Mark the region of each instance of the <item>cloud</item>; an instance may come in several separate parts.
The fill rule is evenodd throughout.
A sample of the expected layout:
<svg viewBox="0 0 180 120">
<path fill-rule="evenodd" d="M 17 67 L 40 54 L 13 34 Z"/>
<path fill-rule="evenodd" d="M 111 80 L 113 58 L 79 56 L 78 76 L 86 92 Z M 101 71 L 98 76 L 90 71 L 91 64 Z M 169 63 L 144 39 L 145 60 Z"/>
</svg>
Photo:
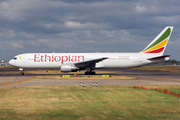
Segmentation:
<svg viewBox="0 0 180 120">
<path fill-rule="evenodd" d="M 15 49 L 24 48 L 19 42 L 17 43 L 11 43 L 12 49 Z"/>
<path fill-rule="evenodd" d="M 0 32 L 0 37 L 3 38 L 14 38 L 16 35 L 17 34 L 13 31 L 15 30 L 7 29 L 1 29 Z"/>
<path fill-rule="evenodd" d="M 90 29 L 96 29 L 94 30 L 100 29 L 104 29 L 111 28 L 107 25 L 100 24 L 90 23 L 83 23 L 71 21 L 67 21 L 64 25 L 66 27 L 70 29 L 87 29 L 85 30 Z"/>
<path fill-rule="evenodd" d="M 150 0 L 78 0 L 0 0 L 0 50 L 3 52 L 1 56 L 8 59 L 17 54 L 28 52 L 50 52 L 54 51 L 61 52 L 94 52 L 98 51 L 102 52 L 106 51 L 113 52 L 128 52 L 139 51 L 145 47 L 165 26 L 170 25 L 176 26 L 173 33 L 168 46 L 170 54 L 175 54 L 174 48 L 179 51 L 178 39 L 180 35 L 178 31 L 180 30 L 180 24 L 179 26 L 180 16 L 179 12 L 180 10 L 180 0 L 166 1 L 158 0 L 154 1 Z M 180 59 L 177 55 L 172 55 L 179 59 Z M 5 52 L 10 54 L 4 54 Z"/>
</svg>

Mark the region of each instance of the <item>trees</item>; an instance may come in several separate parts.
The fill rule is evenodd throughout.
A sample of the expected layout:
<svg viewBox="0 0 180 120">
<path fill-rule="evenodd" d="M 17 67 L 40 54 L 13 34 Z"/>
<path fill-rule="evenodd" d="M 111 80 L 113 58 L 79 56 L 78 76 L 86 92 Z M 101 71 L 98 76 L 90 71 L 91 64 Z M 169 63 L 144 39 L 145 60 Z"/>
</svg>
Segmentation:
<svg viewBox="0 0 180 120">
<path fill-rule="evenodd" d="M 178 61 L 174 59 L 167 61 L 155 64 L 152 64 L 152 66 L 167 65 L 172 65 L 177 64 L 175 65 L 180 65 L 180 61 Z"/>
</svg>

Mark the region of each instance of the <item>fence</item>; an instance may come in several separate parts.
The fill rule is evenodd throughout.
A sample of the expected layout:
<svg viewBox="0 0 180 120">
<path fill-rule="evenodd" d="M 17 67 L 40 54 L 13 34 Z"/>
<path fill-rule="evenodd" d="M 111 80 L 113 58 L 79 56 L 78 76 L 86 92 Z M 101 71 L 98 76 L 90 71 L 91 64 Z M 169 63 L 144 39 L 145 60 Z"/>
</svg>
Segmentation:
<svg viewBox="0 0 180 120">
<path fill-rule="evenodd" d="M 140 86 L 138 86 L 134 85 L 134 88 L 144 89 L 149 90 L 153 90 L 165 93 L 165 94 L 172 95 L 179 97 L 180 97 L 180 94 L 178 93 L 174 93 L 169 90 L 165 89 L 157 88 L 148 88 Z"/>
</svg>

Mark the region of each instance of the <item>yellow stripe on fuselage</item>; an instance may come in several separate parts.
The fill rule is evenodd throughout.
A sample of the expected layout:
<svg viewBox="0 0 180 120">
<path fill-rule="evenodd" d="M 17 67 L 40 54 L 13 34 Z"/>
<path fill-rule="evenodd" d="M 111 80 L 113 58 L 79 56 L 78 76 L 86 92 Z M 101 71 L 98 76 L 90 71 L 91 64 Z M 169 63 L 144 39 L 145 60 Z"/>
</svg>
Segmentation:
<svg viewBox="0 0 180 120">
<path fill-rule="evenodd" d="M 166 45 L 168 41 L 168 39 L 167 39 L 162 42 L 151 48 L 145 51 L 144 52 L 144 53 L 158 49 Z"/>
</svg>

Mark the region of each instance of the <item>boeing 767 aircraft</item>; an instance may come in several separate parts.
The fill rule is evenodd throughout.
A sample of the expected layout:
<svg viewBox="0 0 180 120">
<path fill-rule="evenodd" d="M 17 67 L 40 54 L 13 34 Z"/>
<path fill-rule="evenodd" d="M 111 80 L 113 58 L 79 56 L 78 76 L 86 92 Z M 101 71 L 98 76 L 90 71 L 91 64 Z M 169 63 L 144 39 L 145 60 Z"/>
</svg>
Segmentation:
<svg viewBox="0 0 180 120">
<path fill-rule="evenodd" d="M 53 69 L 57 68 L 61 70 L 63 72 L 76 72 L 79 70 L 86 70 L 85 74 L 87 75 L 91 75 L 95 74 L 95 73 L 94 69 L 103 68 L 130 68 L 142 66 L 151 64 L 165 61 L 169 60 L 170 55 L 163 55 L 164 52 L 171 34 L 173 29 L 173 26 L 167 26 L 162 31 L 145 49 L 138 53 L 29 53 L 21 54 L 16 56 L 8 62 L 13 66 L 18 67 L 21 72 L 22 76 L 23 74 L 24 76 L 23 69 L 28 68 L 42 68 Z"/>
</svg>

